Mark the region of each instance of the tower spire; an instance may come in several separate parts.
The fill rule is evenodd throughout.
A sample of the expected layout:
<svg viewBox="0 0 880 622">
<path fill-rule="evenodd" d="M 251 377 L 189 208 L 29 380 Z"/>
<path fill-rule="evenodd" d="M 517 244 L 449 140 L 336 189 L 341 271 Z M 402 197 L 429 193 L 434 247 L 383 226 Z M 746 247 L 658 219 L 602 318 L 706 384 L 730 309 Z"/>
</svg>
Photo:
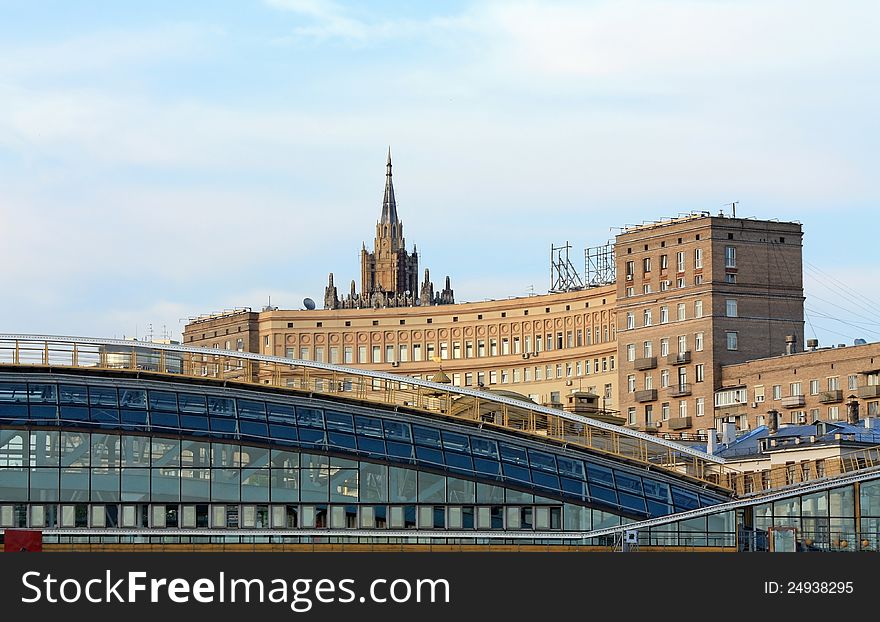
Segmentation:
<svg viewBox="0 0 880 622">
<path fill-rule="evenodd" d="M 394 225 L 398 223 L 396 204 L 393 187 L 392 176 L 392 169 L 391 150 L 389 145 L 388 151 L 386 169 L 386 180 L 381 219 L 380 224 Z"/>
</svg>

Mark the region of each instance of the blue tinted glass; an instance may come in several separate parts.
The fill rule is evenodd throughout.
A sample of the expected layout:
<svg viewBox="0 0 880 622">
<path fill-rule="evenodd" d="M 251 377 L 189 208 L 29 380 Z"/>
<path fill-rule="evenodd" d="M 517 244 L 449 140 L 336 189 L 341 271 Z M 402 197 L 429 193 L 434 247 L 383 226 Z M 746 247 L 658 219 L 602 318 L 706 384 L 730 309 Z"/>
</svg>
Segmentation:
<svg viewBox="0 0 880 622">
<path fill-rule="evenodd" d="M 301 407 L 296 409 L 297 419 L 298 425 L 316 428 L 324 428 L 323 412 L 319 410 L 308 408 L 303 408 Z"/>
<path fill-rule="evenodd" d="M 38 384 L 30 383 L 28 386 L 29 398 L 30 404 L 53 404 L 57 403 L 57 386 L 54 384 Z"/>
<path fill-rule="evenodd" d="M 385 435 L 386 439 L 401 440 L 412 442 L 412 437 L 409 424 L 395 421 L 384 420 L 383 425 L 384 425 Z"/>
<path fill-rule="evenodd" d="M 89 403 L 94 406 L 106 406 L 117 407 L 118 405 L 116 388 L 108 387 L 101 387 L 91 386 L 89 389 Z"/>
<path fill-rule="evenodd" d="M 237 399 L 237 404 L 238 414 L 240 418 L 256 419 L 265 421 L 266 415 L 266 404 L 262 402 L 239 399 Z M 293 420 L 293 410 L 291 406 L 291 412 L 290 419 Z"/>
<path fill-rule="evenodd" d="M 623 472 L 619 470 L 615 470 L 615 480 L 619 491 L 627 491 L 636 493 L 640 495 L 642 494 L 642 485 L 641 480 L 639 477 Z"/>
<path fill-rule="evenodd" d="M 498 459 L 498 450 L 497 443 L 493 440 L 476 437 L 472 437 L 471 442 L 472 452 L 474 456 L 478 455 L 490 457 Z"/>
<path fill-rule="evenodd" d="M 186 430 L 205 431 L 209 430 L 207 417 L 194 415 L 180 415 L 180 427 Z"/>
<path fill-rule="evenodd" d="M 24 423 L 28 417 L 28 406 L 25 404 L 20 404 L 0 403 L 0 419 L 9 420 L 19 423 Z"/>
<path fill-rule="evenodd" d="M 8 404 L 12 403 L 27 404 L 28 397 L 27 392 L 27 387 L 25 383 L 10 383 L 4 382 L 0 384 L 0 404 Z"/>
<path fill-rule="evenodd" d="M 618 504 L 616 491 L 606 487 L 594 484 L 591 484 L 589 488 L 591 498 L 609 503 L 616 506 Z"/>
<path fill-rule="evenodd" d="M 60 410 L 60 416 L 61 420 L 78 421 L 89 421 L 89 410 L 87 407 L 77 406 L 62 406 Z"/>
<path fill-rule="evenodd" d="M 58 407 L 49 405 L 30 405 L 30 416 L 32 420 L 41 421 L 55 421 L 58 417 Z"/>
<path fill-rule="evenodd" d="M 474 457 L 474 468 L 476 472 L 496 478 L 500 475 L 500 463 L 495 461 Z"/>
<path fill-rule="evenodd" d="M 446 452 L 445 457 L 447 465 L 453 471 L 472 474 L 474 468 L 472 458 L 468 455 L 461 454 L 454 452 Z"/>
<path fill-rule="evenodd" d="M 146 396 L 146 391 L 141 389 L 119 388 L 119 396 L 120 406 L 124 408 L 137 409 L 146 409 L 147 405 Z"/>
<path fill-rule="evenodd" d="M 443 430 L 442 435 L 444 449 L 456 451 L 465 453 L 469 453 L 470 447 L 468 436 L 460 434 L 453 433 Z"/>
<path fill-rule="evenodd" d="M 556 462 L 554 456 L 541 452 L 530 449 L 528 452 L 532 468 L 535 468 L 556 473 Z"/>
<path fill-rule="evenodd" d="M 88 402 L 88 391 L 86 385 L 60 385 L 59 390 L 60 403 L 65 404 L 86 405 Z"/>
<path fill-rule="evenodd" d="M 562 456 L 557 456 L 556 458 L 560 475 L 567 475 L 579 479 L 585 479 L 585 474 L 583 462 L 575 459 Z"/>
<path fill-rule="evenodd" d="M 199 414 L 206 414 L 206 401 L 204 395 L 200 395 L 183 393 L 178 394 L 179 407 L 180 413 Z"/>
<path fill-rule="evenodd" d="M 341 433 L 343 432 L 328 431 L 328 447 L 349 449 L 353 450 L 356 449 L 355 437 L 351 434 Z M 329 417 L 330 413 L 328 413 L 328 426 L 329 424 Z"/>
<path fill-rule="evenodd" d="M 177 412 L 177 394 L 175 393 L 154 391 L 150 390 L 149 393 L 149 399 L 150 409 L 154 411 Z"/>
<path fill-rule="evenodd" d="M 402 443 L 391 441 L 386 441 L 387 453 L 389 456 L 407 461 L 411 460 L 413 456 L 413 450 L 412 445 L 406 443 Z"/>
<path fill-rule="evenodd" d="M 436 465 L 444 465 L 443 453 L 439 450 L 427 447 L 415 446 L 417 460 L 427 464 Z"/>
<path fill-rule="evenodd" d="M 270 421 L 287 422 L 293 423 L 295 419 L 294 407 L 292 406 L 273 403 L 267 403 L 266 405 Z"/>
<path fill-rule="evenodd" d="M 531 482 L 531 475 L 529 469 L 514 465 L 510 463 L 503 463 L 502 465 L 504 476 L 507 478 L 522 482 Z M 502 457 L 504 453 L 504 451 L 502 447 Z"/>
<path fill-rule="evenodd" d="M 222 417 L 210 417 L 209 420 L 210 429 L 215 432 L 227 434 L 234 434 L 236 431 L 236 423 L 235 419 L 226 418 L 221 416 Z"/>
<path fill-rule="evenodd" d="M 240 433 L 244 436 L 251 436 L 264 438 L 269 436 L 267 424 L 260 422 L 245 420 L 240 420 L 239 425 Z M 294 438 L 296 438 L 296 429 L 292 427 L 294 434 Z M 283 428 L 287 426 L 278 426 Z"/>
<path fill-rule="evenodd" d="M 355 425 L 357 434 L 366 436 L 383 437 L 382 421 L 376 418 L 357 416 L 355 419 Z"/>
<path fill-rule="evenodd" d="M 696 509 L 700 505 L 696 494 L 682 489 L 672 485 L 672 493 L 675 506 L 678 511 L 683 510 Z"/>
<path fill-rule="evenodd" d="M 507 443 L 501 443 L 499 444 L 502 461 L 511 462 L 522 465 L 528 465 L 527 454 L 525 448 L 506 444 Z"/>
<path fill-rule="evenodd" d="M 672 506 L 649 499 L 647 500 L 648 512 L 651 517 L 664 516 L 672 513 Z"/>
<path fill-rule="evenodd" d="M 560 479 L 561 489 L 568 494 L 582 500 L 586 498 L 586 487 L 583 481 L 562 477 Z"/>
<path fill-rule="evenodd" d="M 383 440 L 379 439 L 362 436 L 357 436 L 357 445 L 360 450 L 370 453 L 370 454 L 385 455 L 385 443 Z"/>
<path fill-rule="evenodd" d="M 325 415 L 326 419 L 326 426 L 328 430 L 336 430 L 350 433 L 354 431 L 352 417 L 350 414 L 335 412 L 331 411 L 327 411 Z"/>
<path fill-rule="evenodd" d="M 106 408 L 92 407 L 90 410 L 90 415 L 91 421 L 101 423 L 119 423 L 119 411 L 114 408 Z"/>
<path fill-rule="evenodd" d="M 432 447 L 441 447 L 441 442 L 439 430 L 413 425 L 413 432 L 414 442 L 417 444 Z"/>
<path fill-rule="evenodd" d="M 136 426 L 142 426 L 147 424 L 147 416 L 145 411 L 124 409 L 120 411 L 121 413 L 121 419 L 123 423 Z"/>
<path fill-rule="evenodd" d="M 325 438 L 325 432 L 322 430 L 307 428 L 300 428 L 299 433 L 300 441 L 303 446 L 319 446 L 324 444 Z"/>
<path fill-rule="evenodd" d="M 208 396 L 207 400 L 208 404 L 208 414 L 212 416 L 235 417 L 235 409 L 234 400 L 227 398 L 212 396 Z"/>
<path fill-rule="evenodd" d="M 630 510 L 642 513 L 646 513 L 645 499 L 642 497 L 633 495 L 622 491 L 618 491 L 619 501 L 622 506 Z"/>
<path fill-rule="evenodd" d="M 701 507 L 707 507 L 721 503 L 721 500 L 714 498 L 706 496 L 706 495 L 701 494 L 699 495 Z"/>
<path fill-rule="evenodd" d="M 587 471 L 587 478 L 589 482 L 593 483 L 593 482 L 605 484 L 610 486 L 614 486 L 614 481 L 612 471 L 612 469 L 589 463 L 586 464 Z"/>
<path fill-rule="evenodd" d="M 278 424 L 270 424 L 269 426 L 271 439 L 291 440 L 294 441 L 298 440 L 297 428 L 293 426 Z M 242 433 L 244 433 L 244 429 L 245 421 L 239 422 L 242 426 Z"/>
<path fill-rule="evenodd" d="M 671 501 L 670 492 L 668 484 L 651 479 L 645 478 L 643 480 L 644 492 L 646 496 L 663 501 L 667 502 Z"/>
<path fill-rule="evenodd" d="M 155 412 L 156 411 L 150 413 L 151 427 L 170 428 L 179 429 L 178 415 L 176 414 L 161 412 Z"/>
<path fill-rule="evenodd" d="M 533 482 L 538 485 L 558 492 L 560 488 L 559 477 L 539 470 L 533 470 L 532 473 Z"/>
</svg>

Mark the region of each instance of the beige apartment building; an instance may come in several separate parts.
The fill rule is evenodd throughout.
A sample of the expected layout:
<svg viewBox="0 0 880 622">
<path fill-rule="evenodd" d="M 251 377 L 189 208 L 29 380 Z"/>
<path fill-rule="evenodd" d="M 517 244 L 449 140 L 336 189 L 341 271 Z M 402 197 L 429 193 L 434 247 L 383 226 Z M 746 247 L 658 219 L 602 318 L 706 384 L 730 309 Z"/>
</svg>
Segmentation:
<svg viewBox="0 0 880 622">
<path fill-rule="evenodd" d="M 618 367 L 620 392 L 619 407 L 629 426 L 648 431 L 702 433 L 714 426 L 713 407 L 715 390 L 721 386 L 721 367 L 785 352 L 787 335 L 803 343 L 802 229 L 800 224 L 699 214 L 625 229 L 616 237 Z"/>
<path fill-rule="evenodd" d="M 726 422 L 736 423 L 738 430 L 752 429 L 768 423 L 768 411 L 778 411 L 780 423 L 806 424 L 818 421 L 847 421 L 849 404 L 857 404 L 860 419 L 880 417 L 880 342 L 862 345 L 830 347 L 768 357 L 723 367 L 719 389 L 715 395 L 715 417 L 719 425 Z"/>
</svg>

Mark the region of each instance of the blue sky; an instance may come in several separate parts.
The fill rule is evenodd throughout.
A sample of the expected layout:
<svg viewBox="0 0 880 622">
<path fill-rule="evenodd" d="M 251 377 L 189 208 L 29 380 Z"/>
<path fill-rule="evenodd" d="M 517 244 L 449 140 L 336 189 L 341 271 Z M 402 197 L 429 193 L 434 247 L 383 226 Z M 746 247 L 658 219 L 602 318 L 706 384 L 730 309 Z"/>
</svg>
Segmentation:
<svg viewBox="0 0 880 622">
<path fill-rule="evenodd" d="M 875 279 L 880 128 L 880 47 L 873 29 L 880 19 L 877 2 L 796 0 L 547 2 L 346 3 L 303 0 L 153 2 L 149 3 L 0 1 L 0 274 L 2 330 L 112 336 L 181 331 L 187 317 L 225 308 L 266 304 L 298 309 L 305 295 L 320 300 L 330 270 L 344 287 L 359 273 L 358 252 L 380 214 L 386 147 L 394 150 L 396 194 L 408 244 L 416 244 L 436 283 L 449 273 L 459 300 L 480 300 L 547 291 L 549 244 L 570 240 L 578 250 L 613 237 L 613 227 L 739 202 L 738 214 L 804 223 L 808 333 L 827 344 L 880 339 L 880 286 Z"/>
</svg>

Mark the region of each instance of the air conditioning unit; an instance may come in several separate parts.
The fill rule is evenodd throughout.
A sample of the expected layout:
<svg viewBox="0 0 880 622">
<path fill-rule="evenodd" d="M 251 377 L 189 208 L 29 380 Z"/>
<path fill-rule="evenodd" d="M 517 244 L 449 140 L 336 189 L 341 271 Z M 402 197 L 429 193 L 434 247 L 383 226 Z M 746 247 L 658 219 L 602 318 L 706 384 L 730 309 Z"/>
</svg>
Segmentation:
<svg viewBox="0 0 880 622">
<path fill-rule="evenodd" d="M 628 281 L 632 281 L 633 279 L 633 274 L 627 274 L 626 276 L 626 280 Z"/>
<path fill-rule="evenodd" d="M 758 404 L 757 402 L 752 402 L 751 405 L 752 408 L 757 408 Z"/>
<path fill-rule="evenodd" d="M 393 361 L 391 364 L 392 367 L 397 367 L 401 364 L 397 361 Z"/>
</svg>

